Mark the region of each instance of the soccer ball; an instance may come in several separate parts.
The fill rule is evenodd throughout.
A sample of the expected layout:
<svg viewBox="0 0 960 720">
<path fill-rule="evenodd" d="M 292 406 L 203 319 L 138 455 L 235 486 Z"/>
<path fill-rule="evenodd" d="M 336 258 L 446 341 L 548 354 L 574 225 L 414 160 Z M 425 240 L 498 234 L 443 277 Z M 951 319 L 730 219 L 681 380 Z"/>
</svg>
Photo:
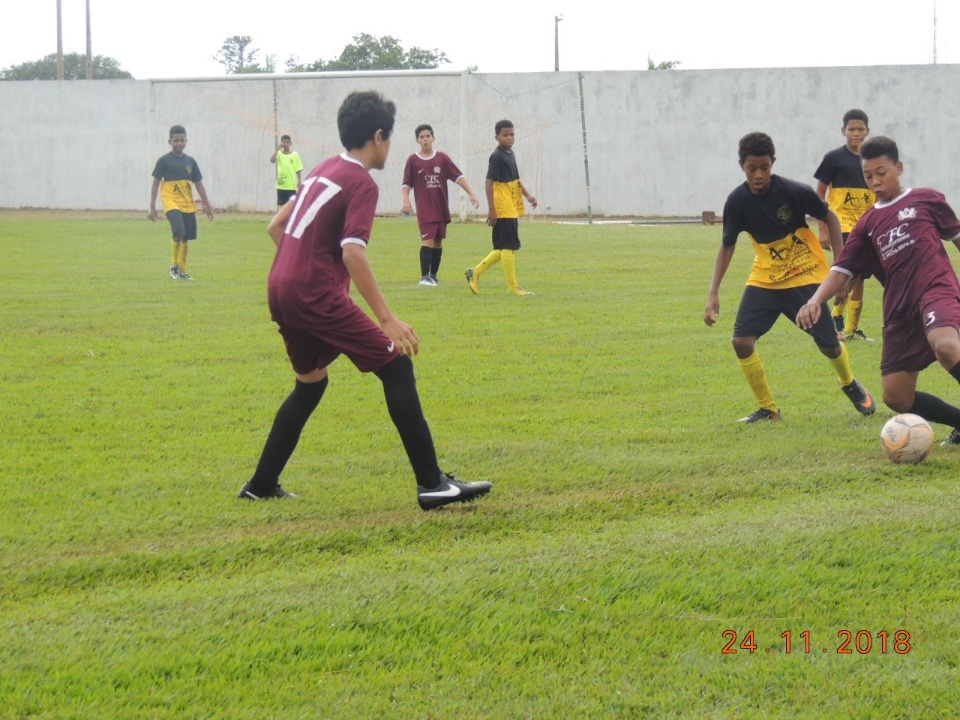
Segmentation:
<svg viewBox="0 0 960 720">
<path fill-rule="evenodd" d="M 934 442 L 934 434 L 930 425 L 920 416 L 912 414 L 899 414 L 887 421 L 881 432 L 881 441 L 886 456 L 895 463 L 920 463 L 925 459 Z"/>
</svg>

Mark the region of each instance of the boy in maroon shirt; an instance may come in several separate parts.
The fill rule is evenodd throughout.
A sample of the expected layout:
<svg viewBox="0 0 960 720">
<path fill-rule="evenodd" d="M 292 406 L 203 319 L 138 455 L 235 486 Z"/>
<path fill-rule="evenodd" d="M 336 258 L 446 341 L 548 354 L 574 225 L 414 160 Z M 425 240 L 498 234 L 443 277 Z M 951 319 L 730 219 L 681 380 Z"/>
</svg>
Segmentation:
<svg viewBox="0 0 960 720">
<path fill-rule="evenodd" d="M 462 482 L 439 470 L 431 433 L 422 412 L 410 357 L 418 353 L 419 339 L 413 328 L 393 315 L 375 279 L 366 254 L 379 192 L 368 170 L 383 168 L 389 153 L 396 106 L 376 92 L 355 92 L 348 96 L 338 111 L 338 126 L 345 153 L 322 162 L 305 178 L 296 195 L 272 219 L 268 231 L 278 247 L 268 281 L 268 300 L 272 318 L 278 325 L 296 376 L 295 388 L 279 409 L 253 477 L 240 489 L 240 499 L 297 497 L 280 486 L 279 477 L 296 446 L 303 428 L 326 390 L 329 364 L 344 353 L 360 371 L 375 373 L 382 382 L 389 414 L 396 426 L 417 479 L 419 505 L 425 510 L 474 499 L 490 491 L 490 482 Z M 363 312 L 348 294 L 351 280 L 368 304 L 380 325 Z"/>
<path fill-rule="evenodd" d="M 422 245 L 420 251 L 421 279 L 418 285 L 435 287 L 438 283 L 437 274 L 442 258 L 442 242 L 446 237 L 446 227 L 451 222 L 447 182 L 454 182 L 466 191 L 474 208 L 479 208 L 479 202 L 465 177 L 449 156 L 433 149 L 434 137 L 432 126 L 423 123 L 414 130 L 421 151 L 409 156 L 406 162 L 402 184 L 402 213 L 409 215 L 411 211 L 410 192 L 414 192 L 417 205 L 416 210 Z"/>
<path fill-rule="evenodd" d="M 942 240 L 952 241 L 960 250 L 960 221 L 941 193 L 927 188 L 902 188 L 899 181 L 903 168 L 895 141 L 881 136 L 865 141 L 860 147 L 862 169 L 868 185 L 876 197 L 876 204 L 860 218 L 828 275 L 812 298 L 798 312 L 797 325 L 807 329 L 819 320 L 820 304 L 838 292 L 849 279 L 871 271 L 884 286 L 883 309 L 884 320 L 881 365 L 884 403 L 895 412 L 917 414 L 927 420 L 955 428 L 942 445 L 960 444 L 960 410 L 935 396 L 916 390 L 919 372 L 936 360 L 960 383 L 960 285 Z"/>
</svg>

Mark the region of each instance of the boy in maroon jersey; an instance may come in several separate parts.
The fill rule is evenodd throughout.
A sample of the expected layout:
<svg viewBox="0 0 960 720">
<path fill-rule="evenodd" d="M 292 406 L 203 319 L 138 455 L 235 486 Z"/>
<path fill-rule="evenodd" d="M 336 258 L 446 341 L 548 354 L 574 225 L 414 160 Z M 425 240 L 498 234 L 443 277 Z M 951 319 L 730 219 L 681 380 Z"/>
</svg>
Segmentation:
<svg viewBox="0 0 960 720">
<path fill-rule="evenodd" d="M 465 177 L 449 156 L 433 150 L 434 136 L 431 125 L 421 124 L 415 130 L 415 136 L 420 147 L 420 151 L 409 156 L 406 162 L 402 184 L 402 213 L 409 215 L 411 211 L 410 190 L 414 192 L 417 204 L 416 211 L 422 244 L 420 254 L 421 279 L 418 285 L 435 287 L 438 283 L 437 274 L 442 258 L 442 242 L 446 236 L 446 227 L 451 222 L 447 182 L 454 182 L 465 190 L 474 208 L 479 208 L 479 202 Z"/>
<path fill-rule="evenodd" d="M 935 396 L 916 390 L 918 373 L 936 360 L 960 383 L 960 284 L 942 241 L 951 240 L 960 250 L 960 221 L 941 193 L 927 188 L 902 188 L 899 181 L 903 168 L 895 141 L 881 136 L 865 141 L 859 148 L 864 177 L 876 197 L 876 204 L 861 217 L 828 275 L 812 298 L 798 311 L 797 324 L 803 328 L 812 327 L 820 317 L 820 304 L 834 295 L 851 278 L 871 271 L 884 286 L 883 309 L 884 320 L 881 365 L 884 403 L 897 413 L 910 413 L 955 428 L 942 445 L 960 444 L 960 410 Z"/>
<path fill-rule="evenodd" d="M 296 497 L 280 487 L 279 478 L 300 437 L 302 430 L 328 385 L 328 366 L 342 353 L 361 371 L 375 373 L 383 384 L 388 411 L 397 428 L 417 480 L 419 505 L 425 510 L 474 499 L 490 491 L 490 482 L 461 482 L 439 469 L 431 434 L 420 405 L 410 356 L 418 354 L 419 340 L 413 328 L 393 315 L 376 281 L 365 252 L 371 233 L 379 191 L 368 170 L 383 168 L 389 153 L 396 106 L 376 92 L 354 92 L 345 99 L 338 112 L 339 135 L 347 152 L 322 162 L 308 175 L 295 196 L 273 217 L 268 230 L 278 248 L 268 281 L 268 298 L 271 316 L 278 325 L 296 376 L 295 387 L 278 411 L 254 475 L 241 489 L 238 498 L 249 499 Z M 379 326 L 348 295 L 351 280 L 376 316 Z"/>
</svg>

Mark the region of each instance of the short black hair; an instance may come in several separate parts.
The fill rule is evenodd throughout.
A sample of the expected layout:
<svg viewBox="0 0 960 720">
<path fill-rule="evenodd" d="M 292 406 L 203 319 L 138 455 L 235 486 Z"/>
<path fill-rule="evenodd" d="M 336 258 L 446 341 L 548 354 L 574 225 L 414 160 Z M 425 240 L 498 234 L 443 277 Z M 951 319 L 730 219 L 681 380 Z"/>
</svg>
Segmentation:
<svg viewBox="0 0 960 720">
<path fill-rule="evenodd" d="M 186 130 L 184 126 L 180 125 L 173 125 L 169 131 L 169 138 L 172 138 L 176 134 L 182 134 L 186 135 Z"/>
<path fill-rule="evenodd" d="M 290 135 L 286 134 L 285 134 L 281 136 L 281 141 L 286 140 L 290 140 L 292 143 L 292 139 Z"/>
<path fill-rule="evenodd" d="M 770 156 L 773 160 L 775 157 L 775 151 L 774 144 L 770 136 L 761 132 L 752 132 L 742 137 L 739 142 L 739 160 L 741 164 L 745 161 L 746 157 L 751 156 L 759 157 Z"/>
<path fill-rule="evenodd" d="M 501 131 L 506 128 L 512 128 L 514 127 L 513 123 L 509 120 L 504 119 L 499 121 L 495 124 L 495 135 L 499 135 Z"/>
<path fill-rule="evenodd" d="M 381 130 L 382 140 L 388 140 L 393 129 L 396 110 L 394 102 L 385 99 L 378 91 L 355 91 L 347 96 L 338 110 L 337 120 L 340 139 L 346 150 L 361 149 L 366 143 L 374 138 L 377 131 Z"/>
<path fill-rule="evenodd" d="M 415 132 L 415 138 L 418 138 L 420 133 L 425 130 L 428 130 L 433 137 L 434 133 L 432 126 L 428 124 L 421 124 L 416 127 Z"/>
<path fill-rule="evenodd" d="M 893 139 L 883 136 L 875 136 L 863 142 L 859 149 L 860 156 L 862 160 L 875 159 L 886 155 L 895 164 L 899 162 L 899 152 L 897 144 Z"/>
<path fill-rule="evenodd" d="M 859 109 L 852 109 L 843 114 L 843 127 L 845 128 L 851 120 L 862 120 L 865 126 L 869 127 L 868 115 L 863 111 Z"/>
</svg>

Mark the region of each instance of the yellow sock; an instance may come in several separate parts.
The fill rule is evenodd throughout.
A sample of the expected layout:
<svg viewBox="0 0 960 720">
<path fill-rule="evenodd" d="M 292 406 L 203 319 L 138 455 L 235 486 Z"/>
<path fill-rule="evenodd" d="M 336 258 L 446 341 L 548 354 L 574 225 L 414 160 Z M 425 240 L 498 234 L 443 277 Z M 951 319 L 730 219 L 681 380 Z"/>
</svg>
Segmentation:
<svg viewBox="0 0 960 720">
<path fill-rule="evenodd" d="M 850 335 L 858 328 L 862 310 L 862 301 L 856 301 L 850 300 L 847 304 L 847 309 L 846 322 L 844 330 L 845 334 Z"/>
<path fill-rule="evenodd" d="M 745 359 L 737 358 L 737 361 L 744 376 L 754 394 L 759 406 L 771 411 L 777 411 L 778 409 L 767 382 L 763 365 L 756 350 L 751 356 Z"/>
<path fill-rule="evenodd" d="M 854 377 L 850 363 L 847 348 L 842 342 L 840 345 L 841 353 L 836 359 L 828 359 L 837 375 L 838 381 L 842 387 L 853 383 Z"/>
<path fill-rule="evenodd" d="M 518 287 L 518 283 L 516 278 L 515 263 L 515 251 L 511 250 L 502 250 L 502 258 L 503 268 L 507 284 L 509 290 L 512 291 Z"/>
<path fill-rule="evenodd" d="M 177 265 L 179 261 L 179 247 L 181 243 L 175 240 L 171 240 L 171 265 Z"/>
<path fill-rule="evenodd" d="M 180 248 L 178 260 L 179 270 L 181 273 L 185 273 L 187 264 L 187 255 L 188 243 L 184 241 L 179 244 Z"/>
<path fill-rule="evenodd" d="M 501 250 L 493 250 L 485 259 L 474 268 L 474 276 L 478 277 L 491 267 L 501 261 Z"/>
<path fill-rule="evenodd" d="M 842 302 L 844 303 L 834 305 L 832 312 L 832 315 L 834 318 L 843 316 L 847 303 L 847 301 Z"/>
</svg>

